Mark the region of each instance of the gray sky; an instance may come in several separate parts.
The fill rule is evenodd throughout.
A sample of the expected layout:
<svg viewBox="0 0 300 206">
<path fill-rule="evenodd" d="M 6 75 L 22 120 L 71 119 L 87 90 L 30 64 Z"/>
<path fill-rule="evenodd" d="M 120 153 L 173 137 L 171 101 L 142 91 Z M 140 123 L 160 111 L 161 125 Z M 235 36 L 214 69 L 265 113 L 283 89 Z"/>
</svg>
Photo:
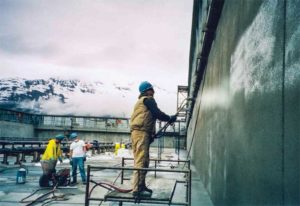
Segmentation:
<svg viewBox="0 0 300 206">
<path fill-rule="evenodd" d="M 46 1 L 30 0 L 0 0 L 0 56 L 1 78 L 11 77 L 38 78 L 58 77 L 70 79 L 74 78 L 90 80 L 118 82 L 139 82 L 147 80 L 171 91 L 176 91 L 178 85 L 187 85 L 189 47 L 192 15 L 192 0 L 83 0 L 79 1 L 67 0 L 50 0 Z"/>
</svg>

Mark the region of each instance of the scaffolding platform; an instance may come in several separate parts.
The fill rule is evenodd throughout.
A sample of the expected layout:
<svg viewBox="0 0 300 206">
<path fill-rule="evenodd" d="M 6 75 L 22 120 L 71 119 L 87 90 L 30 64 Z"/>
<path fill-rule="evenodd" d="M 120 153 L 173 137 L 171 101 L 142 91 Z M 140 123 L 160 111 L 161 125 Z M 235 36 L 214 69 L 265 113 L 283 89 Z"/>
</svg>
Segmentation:
<svg viewBox="0 0 300 206">
<path fill-rule="evenodd" d="M 123 193 L 116 191 L 111 191 L 104 197 L 104 201 L 109 201 L 128 202 L 136 202 L 138 201 L 140 203 L 159 203 L 168 204 L 171 202 L 172 198 L 172 192 L 158 191 L 153 191 L 153 195 L 152 193 L 151 197 L 142 197 L 137 200 L 136 198 L 132 196 L 132 193 Z"/>
<path fill-rule="evenodd" d="M 118 167 L 95 167 L 88 165 L 87 180 L 85 200 L 85 206 L 89 206 L 91 201 L 118 202 L 120 206 L 125 202 L 129 203 L 152 204 L 183 205 L 191 206 L 191 170 L 187 168 L 181 169 L 169 169 L 147 168 Z M 96 181 L 90 178 L 92 170 L 96 172 L 98 170 L 118 170 L 122 172 L 118 174 L 121 178 L 121 182 L 123 185 L 123 171 L 134 171 L 134 170 L 160 173 L 159 177 L 158 177 L 152 173 L 152 177 L 153 179 L 154 176 L 155 180 L 152 179 L 152 185 L 153 192 L 151 197 L 133 197 L 132 192 L 126 191 L 117 185 L 113 185 L 112 188 L 110 183 L 105 183 L 100 180 Z M 103 188 L 108 189 L 107 193 L 102 196 L 98 196 L 93 195 L 93 191 L 99 186 Z M 163 172 L 164 173 L 173 179 L 166 179 L 166 176 L 163 176 Z M 155 185 L 155 182 L 158 183 L 158 181 L 160 185 Z"/>
</svg>

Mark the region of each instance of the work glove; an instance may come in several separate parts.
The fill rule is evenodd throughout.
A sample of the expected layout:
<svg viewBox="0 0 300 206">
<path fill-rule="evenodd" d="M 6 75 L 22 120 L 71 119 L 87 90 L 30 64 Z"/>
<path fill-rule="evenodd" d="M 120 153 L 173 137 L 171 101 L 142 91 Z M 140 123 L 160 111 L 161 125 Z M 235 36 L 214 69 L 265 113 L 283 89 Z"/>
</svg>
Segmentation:
<svg viewBox="0 0 300 206">
<path fill-rule="evenodd" d="M 170 118 L 169 122 L 170 124 L 175 122 L 177 118 L 177 115 L 171 115 Z"/>
<path fill-rule="evenodd" d="M 60 157 L 58 157 L 58 159 L 60 162 L 61 164 L 63 161 L 61 157 Z"/>
</svg>

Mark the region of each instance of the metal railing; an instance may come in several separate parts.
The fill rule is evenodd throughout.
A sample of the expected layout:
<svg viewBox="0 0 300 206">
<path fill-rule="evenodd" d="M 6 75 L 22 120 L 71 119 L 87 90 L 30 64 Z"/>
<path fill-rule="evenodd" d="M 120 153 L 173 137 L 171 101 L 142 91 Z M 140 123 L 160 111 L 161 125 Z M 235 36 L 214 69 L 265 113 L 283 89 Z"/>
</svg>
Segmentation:
<svg viewBox="0 0 300 206">
<path fill-rule="evenodd" d="M 119 205 L 121 205 L 125 202 L 143 203 L 157 204 L 180 205 L 184 205 L 191 206 L 191 169 L 185 169 L 182 170 L 178 169 L 168 169 L 146 168 L 140 168 L 118 167 L 113 167 L 95 166 L 87 165 L 87 180 L 85 196 L 85 206 L 89 206 L 90 201 L 106 201 L 119 202 Z M 97 182 L 91 179 L 91 173 L 94 171 L 99 171 L 101 170 L 105 170 L 132 171 L 136 170 L 137 171 L 145 171 L 149 172 L 154 171 L 158 173 L 175 173 L 184 174 L 185 179 L 184 181 L 180 180 L 176 180 L 172 190 L 169 198 L 165 199 L 161 199 L 156 197 L 144 198 L 138 199 L 138 200 L 129 193 L 126 197 L 122 196 L 114 195 L 111 193 L 106 194 L 104 197 L 92 197 L 92 192 L 93 192 Z M 173 202 L 172 199 L 175 192 L 176 186 L 180 183 L 184 183 L 186 186 L 185 201 L 181 202 Z M 94 185 L 90 191 L 91 184 L 95 184 Z"/>
<path fill-rule="evenodd" d="M 154 162 L 154 168 L 156 169 L 158 167 L 158 163 L 162 162 L 177 163 L 179 165 L 180 163 L 184 163 L 184 167 L 187 166 L 188 171 L 190 168 L 190 160 L 174 160 L 158 159 L 149 159 L 150 163 L 153 162 Z M 122 157 L 122 167 L 125 167 L 126 163 L 127 160 L 132 161 L 134 161 L 134 158 L 128 158 Z M 123 184 L 124 180 L 129 180 L 128 178 L 124 178 L 124 170 L 122 170 L 121 173 L 121 184 Z M 156 178 L 156 170 L 154 173 L 154 177 Z M 172 164 L 171 167 L 174 167 Z"/>
<path fill-rule="evenodd" d="M 32 156 L 32 162 L 38 162 L 40 161 L 40 157 L 43 153 L 45 150 L 48 143 L 48 141 L 18 141 L 0 140 L 0 146 L 1 144 L 0 152 L 3 156 L 1 163 L 4 164 L 8 165 L 8 158 L 9 156 L 16 157 L 16 160 L 14 164 L 21 164 L 22 162 L 26 162 L 25 156 Z M 91 148 L 88 149 L 92 150 L 92 154 L 98 153 L 96 154 L 98 154 L 102 153 L 106 151 L 114 151 L 115 146 L 113 142 L 102 142 L 94 141 L 89 144 L 92 144 Z M 70 142 L 62 142 L 61 145 L 62 152 L 66 154 L 64 155 L 68 157 Z"/>
<path fill-rule="evenodd" d="M 13 111 L 13 110 L 0 109 L 0 120 L 5 121 L 15 122 L 27 124 L 35 124 L 37 119 L 35 119 L 36 115 L 30 114 L 29 113 Z"/>
<path fill-rule="evenodd" d="M 82 116 L 64 115 L 55 115 L 33 114 L 4 109 L 0 109 L 0 121 L 6 121 L 30 124 L 34 125 L 36 129 L 48 129 L 72 131 L 74 130 L 81 131 L 98 131 L 109 132 L 126 133 L 130 133 L 130 124 L 129 126 L 130 118 L 110 117 Z M 169 136 L 180 136 L 185 135 L 186 131 L 185 122 L 181 121 L 176 121 L 172 127 L 167 128 L 165 132 Z M 156 128 L 158 130 L 164 126 L 164 122 L 157 121 Z"/>
<path fill-rule="evenodd" d="M 125 118 L 117 118 L 97 117 L 75 116 L 64 116 L 45 115 L 41 116 L 41 121 L 36 125 L 37 129 L 41 129 L 60 128 L 66 130 L 80 130 L 97 131 L 118 132 L 129 133 L 130 131 L 129 123 L 129 119 Z"/>
</svg>

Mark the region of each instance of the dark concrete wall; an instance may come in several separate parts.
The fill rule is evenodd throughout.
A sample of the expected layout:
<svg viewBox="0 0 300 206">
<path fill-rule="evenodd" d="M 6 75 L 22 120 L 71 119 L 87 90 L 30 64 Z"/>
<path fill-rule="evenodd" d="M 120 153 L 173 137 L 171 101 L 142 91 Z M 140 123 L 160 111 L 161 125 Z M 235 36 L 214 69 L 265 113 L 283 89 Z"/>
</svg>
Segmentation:
<svg viewBox="0 0 300 206">
<path fill-rule="evenodd" d="M 300 48 L 300 14 L 299 10 L 300 6 L 300 1 L 294 0 L 289 0 L 287 3 L 286 36 L 285 41 L 285 68 L 284 72 L 285 76 L 284 87 L 284 106 L 283 110 L 284 114 L 284 132 L 283 141 L 284 145 L 283 150 L 284 157 L 283 162 L 284 166 L 283 170 L 284 174 L 284 197 L 287 204 L 296 204 L 300 205 Z"/>
<path fill-rule="evenodd" d="M 34 137 L 34 129 L 33 125 L 29 124 L 20 123 L 14 122 L 0 121 L 0 137 L 21 137 L 30 138 Z"/>
<path fill-rule="evenodd" d="M 225 0 L 220 20 L 217 28 L 216 35 L 209 56 L 207 67 L 198 93 L 188 131 L 188 141 L 192 148 L 191 153 L 192 160 L 200 174 L 201 178 L 215 205 L 300 205 L 299 174 L 300 152 L 299 148 L 300 130 L 300 54 L 299 50 L 300 42 L 300 17 L 299 13 L 300 1 L 294 0 L 267 0 L 263 1 L 253 0 Z"/>
</svg>

